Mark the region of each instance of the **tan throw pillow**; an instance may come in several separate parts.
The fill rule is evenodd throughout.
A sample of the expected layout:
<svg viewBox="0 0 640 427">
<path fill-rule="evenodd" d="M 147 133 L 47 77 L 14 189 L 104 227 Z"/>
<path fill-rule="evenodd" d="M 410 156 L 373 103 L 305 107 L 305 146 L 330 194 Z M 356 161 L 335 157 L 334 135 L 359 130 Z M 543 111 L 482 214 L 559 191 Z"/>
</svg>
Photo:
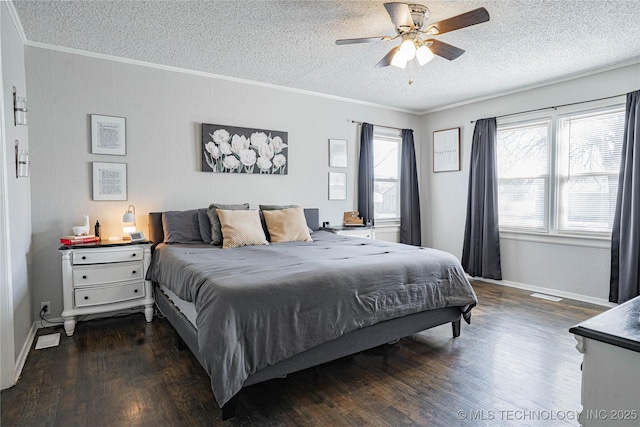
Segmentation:
<svg viewBox="0 0 640 427">
<path fill-rule="evenodd" d="M 257 210 L 228 210 L 216 209 L 220 221 L 222 234 L 222 245 L 223 249 L 234 248 L 243 246 L 260 245 L 268 245 L 260 220 L 259 214 Z"/>
<path fill-rule="evenodd" d="M 302 206 L 288 209 L 274 210 L 266 210 L 262 211 L 272 242 L 305 241 L 312 241 L 306 222 Z"/>
<path fill-rule="evenodd" d="M 221 231 L 221 227 L 219 219 L 216 211 L 217 209 L 228 210 L 249 210 L 249 203 L 239 204 L 225 204 L 213 203 L 209 205 L 207 211 L 207 215 L 209 219 L 210 225 L 210 237 L 207 243 L 211 243 L 213 245 L 221 245 L 223 238 Z"/>
</svg>

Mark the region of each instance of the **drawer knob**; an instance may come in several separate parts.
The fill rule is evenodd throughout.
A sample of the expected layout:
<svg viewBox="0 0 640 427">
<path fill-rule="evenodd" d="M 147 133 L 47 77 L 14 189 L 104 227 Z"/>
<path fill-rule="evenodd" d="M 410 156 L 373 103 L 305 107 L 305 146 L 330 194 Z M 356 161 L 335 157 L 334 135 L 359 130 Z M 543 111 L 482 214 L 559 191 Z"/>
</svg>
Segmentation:
<svg viewBox="0 0 640 427">
<path fill-rule="evenodd" d="M 133 252 L 132 257 L 135 257 L 137 255 L 134 253 Z"/>
<path fill-rule="evenodd" d="M 136 289 L 135 288 L 134 293 L 138 293 L 138 290 Z"/>
<path fill-rule="evenodd" d="M 87 300 L 90 298 L 87 296 L 85 296 L 84 299 Z"/>
<path fill-rule="evenodd" d="M 87 279 L 87 276 L 85 275 L 81 277 L 84 279 Z"/>
<path fill-rule="evenodd" d="M 132 274 L 136 274 L 136 270 L 134 270 L 133 269 Z"/>
<path fill-rule="evenodd" d="M 86 256 L 82 256 L 82 259 L 85 260 L 86 258 Z"/>
</svg>

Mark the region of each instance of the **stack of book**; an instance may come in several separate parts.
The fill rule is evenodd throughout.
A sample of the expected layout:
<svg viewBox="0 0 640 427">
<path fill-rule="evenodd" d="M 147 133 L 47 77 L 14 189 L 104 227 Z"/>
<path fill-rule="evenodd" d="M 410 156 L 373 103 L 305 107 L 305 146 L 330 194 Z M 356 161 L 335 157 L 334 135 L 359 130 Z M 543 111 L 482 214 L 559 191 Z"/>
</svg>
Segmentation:
<svg viewBox="0 0 640 427">
<path fill-rule="evenodd" d="M 93 235 L 83 235 L 79 236 L 64 236 L 60 239 L 60 243 L 64 245 L 69 245 L 86 244 L 99 242 L 100 238 Z"/>
</svg>

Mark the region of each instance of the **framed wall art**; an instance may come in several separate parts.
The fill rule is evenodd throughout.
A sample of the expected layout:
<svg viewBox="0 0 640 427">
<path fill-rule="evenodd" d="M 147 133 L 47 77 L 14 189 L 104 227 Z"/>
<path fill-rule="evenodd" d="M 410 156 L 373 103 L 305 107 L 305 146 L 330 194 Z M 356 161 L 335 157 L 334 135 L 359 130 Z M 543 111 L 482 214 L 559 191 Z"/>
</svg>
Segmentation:
<svg viewBox="0 0 640 427">
<path fill-rule="evenodd" d="M 342 172 L 329 172 L 329 200 L 346 200 L 347 188 L 347 174 Z"/>
<path fill-rule="evenodd" d="M 347 141 L 338 139 L 329 139 L 329 167 L 337 167 L 346 168 L 348 159 L 347 154 Z"/>
<path fill-rule="evenodd" d="M 127 200 L 127 163 L 122 163 L 98 162 L 93 162 L 93 200 Z"/>
<path fill-rule="evenodd" d="M 246 128 L 225 125 L 209 124 L 202 123 L 202 172 L 230 173 L 284 175 L 288 174 L 288 133 L 280 131 Z"/>
<path fill-rule="evenodd" d="M 455 128 L 438 131 L 433 131 L 433 172 L 460 171 L 460 143 L 459 139 L 460 135 L 460 128 Z"/>
<path fill-rule="evenodd" d="M 92 154 L 122 155 L 126 155 L 126 123 L 125 118 L 99 115 L 91 115 L 91 140 Z"/>
</svg>

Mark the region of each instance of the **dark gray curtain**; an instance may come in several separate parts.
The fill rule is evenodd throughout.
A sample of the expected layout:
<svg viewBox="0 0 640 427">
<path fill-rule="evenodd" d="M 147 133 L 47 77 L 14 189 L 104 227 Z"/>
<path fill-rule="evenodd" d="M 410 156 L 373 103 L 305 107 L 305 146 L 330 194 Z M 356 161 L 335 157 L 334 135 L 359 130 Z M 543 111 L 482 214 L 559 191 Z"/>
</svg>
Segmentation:
<svg viewBox="0 0 640 427">
<path fill-rule="evenodd" d="M 622 303 L 640 295 L 640 90 L 627 94 L 624 136 L 616 207 L 612 232 L 611 251 L 611 270 L 609 302 Z"/>
<path fill-rule="evenodd" d="M 502 280 L 501 270 L 497 196 L 497 176 L 496 157 L 497 127 L 495 118 L 476 120 L 473 136 L 469 180 L 466 224 L 465 229 L 462 259 L 462 265 L 466 272 L 472 276 Z"/>
<path fill-rule="evenodd" d="M 419 199 L 417 174 L 413 132 L 411 129 L 402 129 L 402 136 L 401 159 L 400 184 L 400 242 L 417 246 L 421 246 L 420 202 Z"/>
<path fill-rule="evenodd" d="M 374 181 L 373 146 L 373 125 L 366 123 L 362 123 L 361 128 L 359 165 L 358 174 L 358 211 L 366 224 L 368 220 L 374 225 L 374 204 L 373 195 L 374 191 L 373 187 Z"/>
</svg>

